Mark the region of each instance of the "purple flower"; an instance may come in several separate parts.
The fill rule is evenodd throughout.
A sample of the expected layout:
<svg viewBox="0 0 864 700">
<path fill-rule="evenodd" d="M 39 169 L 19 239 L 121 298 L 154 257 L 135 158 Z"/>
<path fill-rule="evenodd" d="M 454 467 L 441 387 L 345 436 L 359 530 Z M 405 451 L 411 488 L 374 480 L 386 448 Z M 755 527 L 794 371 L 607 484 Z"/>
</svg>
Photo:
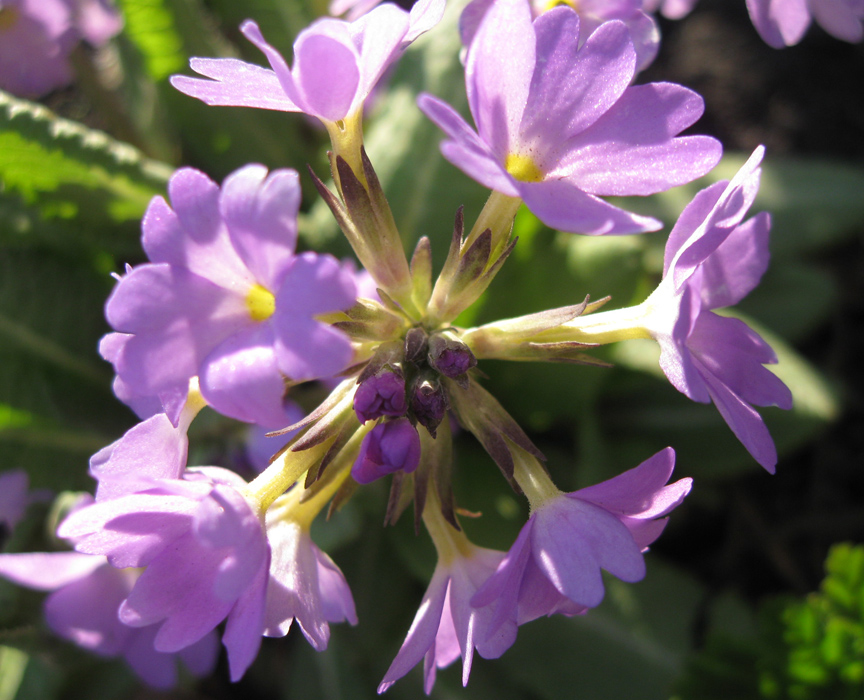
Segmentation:
<svg viewBox="0 0 864 700">
<path fill-rule="evenodd" d="M 603 23 L 613 20 L 620 20 L 626 25 L 632 39 L 637 56 L 636 72 L 641 71 L 655 59 L 661 38 L 655 20 L 643 11 L 642 0 L 581 0 L 577 3 L 567 3 L 578 13 L 581 23 L 579 40 L 580 44 Z M 460 17 L 460 32 L 463 42 L 466 46 L 470 44 L 487 10 L 495 0 L 473 0 L 465 9 Z M 532 14 L 536 17 L 558 5 L 547 0 L 531 0 Z"/>
<path fill-rule="evenodd" d="M 575 492 L 552 497 L 534 508 L 530 518 L 497 570 L 473 597 L 471 604 L 479 608 L 492 606 L 494 613 L 486 633 L 494 634 L 503 624 L 524 623 L 540 616 L 558 613 L 573 615 L 599 605 L 604 595 L 601 568 L 627 582 L 641 581 L 645 573 L 643 550 L 661 534 L 667 520 L 662 518 L 679 504 L 691 489 L 691 479 L 687 478 L 666 486 L 674 466 L 674 450 L 666 448 L 638 466 L 610 480 Z"/>
<path fill-rule="evenodd" d="M 357 624 L 356 611 L 350 589 L 342 573 L 329 556 L 320 550 L 311 540 L 307 527 L 281 515 L 278 499 L 267 515 L 267 533 L 273 551 L 267 593 L 264 635 L 270 637 L 286 636 L 295 618 L 308 642 L 318 651 L 326 650 L 329 639 L 329 622 L 347 621 L 353 625 Z"/>
<path fill-rule="evenodd" d="M 188 451 L 188 428 L 204 404 L 198 389 L 191 391 L 174 425 L 165 413 L 158 413 L 135 425 L 118 440 L 93 455 L 90 460 L 90 473 L 98 482 L 96 501 L 102 501 L 144 490 L 163 479 L 181 479 L 186 466 Z"/>
<path fill-rule="evenodd" d="M 674 387 L 693 400 L 704 403 L 712 401 L 735 434 L 757 461 L 772 474 L 777 460 L 776 449 L 762 419 L 750 404 L 791 409 L 792 394 L 781 380 L 762 365 L 777 362 L 776 355 L 767 343 L 742 321 L 717 315 L 710 310 L 736 304 L 757 285 L 769 263 L 768 240 L 771 219 L 764 212 L 741 224 L 758 191 L 760 175 L 759 167 L 764 151 L 760 146 L 730 182 L 719 182 L 699 192 L 682 213 L 671 233 L 666 246 L 663 281 L 642 306 L 646 309 L 645 327 L 661 346 L 660 365 Z"/>
<path fill-rule="evenodd" d="M 421 451 L 420 437 L 417 430 L 407 418 L 398 418 L 377 425 L 364 437 L 357 457 L 351 471 L 352 476 L 359 484 L 367 484 L 383 476 L 400 470 L 410 474 L 418 467 Z"/>
<path fill-rule="evenodd" d="M 132 269 L 120 280 L 106 306 L 106 317 L 116 330 L 131 337 L 114 337 L 102 351 L 114 364 L 127 400 L 158 396 L 175 426 L 191 377 L 199 376 L 201 392 L 208 404 L 223 414 L 249 422 L 275 426 L 282 418 L 286 380 L 296 382 L 337 373 L 352 357 L 351 343 L 342 333 L 314 319 L 315 315 L 347 308 L 356 298 L 352 274 L 332 257 L 310 253 L 295 255 L 296 217 L 300 196 L 296 171 L 281 170 L 268 174 L 262 165 L 249 165 L 229 175 L 221 189 L 200 172 L 186 168 L 176 171 L 168 186 L 173 209 L 161 197 L 153 198 L 143 221 L 143 246 L 152 262 Z"/>
<path fill-rule="evenodd" d="M 218 649 L 216 635 L 212 631 L 193 644 L 173 653 L 160 652 L 154 648 L 155 626 L 136 628 L 123 624 L 118 617 L 118 609 L 129 594 L 139 574 L 132 569 L 120 570 L 108 565 L 105 557 L 69 552 L 0 554 L 0 575 L 20 585 L 37 590 L 52 591 L 43 604 L 47 626 L 58 635 L 101 657 L 122 657 L 138 676 L 152 687 L 166 689 L 175 686 L 178 678 L 176 661 L 180 661 L 196 676 L 208 675 L 215 666 Z"/>
<path fill-rule="evenodd" d="M 240 27 L 244 35 L 264 53 L 271 66 L 270 70 L 234 59 L 191 58 L 190 65 L 194 71 L 213 80 L 174 76 L 171 81 L 175 88 L 210 105 L 243 106 L 306 113 L 330 124 L 358 115 L 364 102 L 386 69 L 416 37 L 432 28 L 439 21 L 444 8 L 444 0 L 419 0 L 409 13 L 389 3 L 379 6 L 352 22 L 329 18 L 319 19 L 299 34 L 294 44 L 294 66 L 289 68 L 283 57 L 265 41 L 256 23 L 248 20 Z"/>
<path fill-rule="evenodd" d="M 122 26 L 122 17 L 104 0 L 0 0 L 0 89 L 25 97 L 38 97 L 72 82 L 73 77 L 69 57 L 76 44 L 83 39 L 96 46 L 101 45 L 119 32 Z"/>
<path fill-rule="evenodd" d="M 64 0 L 71 10 L 76 28 L 81 37 L 90 44 L 97 47 L 102 45 L 120 32 L 123 26 L 123 17 L 114 6 L 112 0 Z"/>
<path fill-rule="evenodd" d="M 471 607 L 470 601 L 480 587 L 495 571 L 505 556 L 502 552 L 471 546 L 467 553 L 453 552 L 448 563 L 440 560 L 405 640 L 377 690 L 382 694 L 397 680 L 402 677 L 422 659 L 424 660 L 424 690 L 428 696 L 435 682 L 436 669 L 446 667 L 461 655 L 463 661 L 462 685 L 467 685 L 475 648 L 485 658 L 499 658 L 513 643 L 516 636 L 516 623 L 500 626 L 489 634 L 488 630 L 492 615 L 492 609 Z"/>
<path fill-rule="evenodd" d="M 132 409 L 141 419 L 145 419 L 163 411 L 174 418 L 175 423 L 186 400 L 188 388 L 181 385 L 170 391 L 163 391 L 160 395 L 138 394 L 134 384 L 130 385 L 120 376 L 118 366 L 125 366 L 125 361 L 121 359 L 126 345 L 134 336 L 129 334 L 113 332 L 103 336 L 99 344 L 99 352 L 103 359 L 111 363 L 116 373 L 113 381 L 112 388 L 115 396 Z M 127 273 L 132 270 L 132 266 L 127 266 Z"/>
<path fill-rule="evenodd" d="M 852 43 L 860 42 L 864 36 L 864 0 L 747 0 L 747 7 L 752 21 L 763 40 L 775 49 L 796 44 L 800 41 L 813 19 L 828 33 L 837 38 Z"/>
<path fill-rule="evenodd" d="M 497 0 L 488 11 L 467 53 L 466 82 L 469 103 L 477 128 L 475 133 L 451 107 L 429 95 L 420 95 L 418 106 L 450 137 L 441 147 L 445 157 L 479 182 L 504 195 L 521 199 L 548 226 L 567 231 L 594 234 L 623 234 L 658 229 L 660 222 L 623 211 L 598 198 L 607 195 L 649 195 L 689 181 L 709 171 L 720 158 L 721 145 L 713 138 L 698 136 L 674 137 L 701 117 L 704 104 L 698 95 L 678 85 L 663 83 L 629 86 L 635 72 L 636 57 L 627 28 L 619 21 L 605 22 L 578 49 L 579 17 L 571 8 L 561 6 L 545 13 L 532 23 L 528 4 L 520 0 Z"/>
<path fill-rule="evenodd" d="M 103 555 L 117 568 L 146 567 L 119 609 L 120 621 L 135 628 L 159 625 L 153 643 L 157 651 L 175 652 L 194 644 L 210 633 L 223 619 L 228 622 L 222 639 L 227 651 L 232 681 L 240 678 L 256 656 L 263 628 L 270 551 L 260 516 L 240 493 L 246 482 L 227 470 L 207 468 L 186 476 L 189 480 L 163 480 L 150 489 L 89 505 L 71 514 L 59 527 L 57 535 L 73 540 L 78 552 Z"/>
<path fill-rule="evenodd" d="M 67 5 L 63 0 L 1 0 L 0 5 L 0 89 L 25 97 L 37 97 L 70 83 L 73 78 L 68 57 L 78 40 Z"/>
</svg>

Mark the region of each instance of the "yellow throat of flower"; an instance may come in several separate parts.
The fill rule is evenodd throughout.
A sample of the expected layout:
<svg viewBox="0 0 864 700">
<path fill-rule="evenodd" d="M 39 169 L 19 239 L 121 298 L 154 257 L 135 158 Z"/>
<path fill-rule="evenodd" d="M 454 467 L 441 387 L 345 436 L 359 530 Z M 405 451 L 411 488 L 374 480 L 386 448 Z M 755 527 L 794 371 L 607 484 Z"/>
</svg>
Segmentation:
<svg viewBox="0 0 864 700">
<path fill-rule="evenodd" d="M 0 8 L 0 32 L 9 30 L 16 24 L 19 16 L 19 13 L 13 8 L 8 7 L 4 8 Z"/>
<path fill-rule="evenodd" d="M 579 11 L 579 3 L 575 0 L 548 0 L 548 2 L 543 3 L 541 13 L 543 13 L 562 5 L 570 7 L 578 13 Z"/>
<path fill-rule="evenodd" d="M 544 178 L 544 174 L 530 156 L 513 153 L 507 155 L 505 162 L 505 168 L 509 174 L 519 181 L 526 182 L 541 182 Z"/>
<path fill-rule="evenodd" d="M 273 294 L 261 285 L 255 284 L 249 291 L 246 297 L 246 305 L 252 319 L 257 322 L 263 321 L 272 316 L 275 310 L 275 299 Z"/>
</svg>

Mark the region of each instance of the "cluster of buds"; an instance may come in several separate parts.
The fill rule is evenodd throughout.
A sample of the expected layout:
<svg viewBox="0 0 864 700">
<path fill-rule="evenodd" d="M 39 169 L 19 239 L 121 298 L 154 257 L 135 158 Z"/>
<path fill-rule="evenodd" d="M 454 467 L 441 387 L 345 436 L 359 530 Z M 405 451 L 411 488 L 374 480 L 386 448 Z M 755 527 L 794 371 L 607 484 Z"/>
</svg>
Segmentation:
<svg viewBox="0 0 864 700">
<path fill-rule="evenodd" d="M 730 182 L 718 183 L 698 193 L 670 233 L 662 282 L 638 307 L 605 311 L 603 298 L 464 329 L 456 320 L 486 292 L 515 247 L 512 221 L 523 203 L 552 228 L 589 235 L 618 235 L 658 230 L 661 222 L 625 211 L 601 198 L 610 195 L 648 195 L 701 177 L 718 162 L 722 147 L 711 137 L 678 135 L 703 113 L 701 97 L 671 83 L 631 84 L 643 62 L 626 23 L 615 19 L 586 32 L 576 11 L 561 5 L 534 18 L 526 0 L 496 0 L 471 9 L 465 61 L 468 100 L 476 129 L 439 98 L 421 94 L 418 107 L 446 133 L 443 156 L 493 191 L 470 230 L 458 211 L 443 269 L 434 277 L 431 240 L 421 237 L 409 261 L 389 203 L 362 142 L 363 103 L 381 75 L 416 36 L 436 25 L 444 0 L 421 0 L 410 13 L 384 4 L 353 22 L 324 18 L 299 35 L 291 68 L 251 21 L 242 31 L 266 56 L 273 70 L 231 59 L 193 59 L 192 67 L 208 79 L 175 77 L 175 87 L 208 103 L 304 112 L 321 120 L 331 137 L 331 186 L 313 179 L 373 284 L 331 256 L 297 251 L 298 173 L 250 165 L 230 175 L 221 187 L 196 170 L 182 169 L 171 178 L 168 200 L 154 198 L 143 221 L 143 244 L 151 262 L 126 271 L 108 302 L 106 315 L 116 332 L 104 338 L 101 351 L 116 369 L 115 390 L 144 420 L 90 461 L 99 484 L 95 501 L 72 511 L 57 533 L 96 563 L 80 569 L 88 575 L 102 565 L 134 571 L 119 605 L 119 622 L 146 630 L 157 653 L 172 655 L 204 643 L 222 621 L 232 679 L 239 679 L 254 660 L 262 637 L 286 635 L 294 619 L 316 650 L 327 648 L 330 622 L 357 621 L 349 585 L 335 563 L 310 540 L 311 522 L 327 507 L 332 515 L 363 485 L 393 475 L 385 522 L 394 523 L 413 501 L 416 529 L 423 525 L 435 544 L 439 562 L 409 635 L 378 689 L 380 693 L 423 659 L 428 693 L 437 670 L 461 656 L 466 684 L 475 650 L 487 659 L 499 656 L 513 643 L 518 626 L 546 614 L 581 615 L 603 600 L 602 569 L 629 583 L 645 576 L 644 553 L 691 488 L 689 478 L 670 483 L 675 453 L 669 447 L 611 480 L 568 494 L 554 486 L 543 455 L 507 410 L 483 386 L 478 362 L 488 359 L 603 364 L 587 355 L 592 346 L 649 337 L 661 346 L 661 367 L 675 387 L 694 401 L 713 402 L 747 449 L 770 472 L 777 461 L 773 443 L 754 405 L 791 406 L 790 392 L 764 365 L 777 361 L 768 344 L 742 322 L 711 311 L 737 302 L 755 286 L 767 266 L 768 215 L 744 220 L 759 187 L 761 147 Z M 532 514 L 508 553 L 472 544 L 460 526 L 453 487 L 451 419 L 479 441 L 514 489 L 526 497 Z M 266 468 L 249 483 L 224 468 L 187 466 L 188 427 L 204 406 L 287 437 Z M 287 418 L 288 391 L 301 381 L 336 380 L 329 397 L 299 422 Z M 5 558 L 0 569 L 26 583 L 19 565 Z"/>
</svg>

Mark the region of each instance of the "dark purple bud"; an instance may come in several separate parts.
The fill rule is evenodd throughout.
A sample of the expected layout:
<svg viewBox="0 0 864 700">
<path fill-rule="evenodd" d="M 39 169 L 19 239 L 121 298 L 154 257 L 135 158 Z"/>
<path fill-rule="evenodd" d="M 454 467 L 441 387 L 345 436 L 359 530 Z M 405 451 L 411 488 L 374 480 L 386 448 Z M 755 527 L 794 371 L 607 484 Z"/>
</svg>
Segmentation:
<svg viewBox="0 0 864 700">
<path fill-rule="evenodd" d="M 364 438 L 352 469 L 352 476 L 359 484 L 366 484 L 388 474 L 401 470 L 407 473 L 413 472 L 418 466 L 421 454 L 421 446 L 419 434 L 416 429 L 407 418 L 399 418 L 376 425 Z"/>
<path fill-rule="evenodd" d="M 450 378 L 458 377 L 477 365 L 477 361 L 469 347 L 451 333 L 441 333 L 431 336 L 428 343 L 429 347 L 428 358 L 429 364 L 441 374 Z"/>
<path fill-rule="evenodd" d="M 411 408 L 416 420 L 428 430 L 434 438 L 437 427 L 445 416 L 449 406 L 446 394 L 437 378 L 431 374 L 425 377 L 421 375 L 414 384 L 411 393 Z"/>
<path fill-rule="evenodd" d="M 401 373 L 389 367 L 384 367 L 377 373 L 361 382 L 357 388 L 354 397 L 353 406 L 359 420 L 363 423 L 385 416 L 401 416 L 405 414 L 407 407 L 405 392 L 405 380 Z"/>
</svg>

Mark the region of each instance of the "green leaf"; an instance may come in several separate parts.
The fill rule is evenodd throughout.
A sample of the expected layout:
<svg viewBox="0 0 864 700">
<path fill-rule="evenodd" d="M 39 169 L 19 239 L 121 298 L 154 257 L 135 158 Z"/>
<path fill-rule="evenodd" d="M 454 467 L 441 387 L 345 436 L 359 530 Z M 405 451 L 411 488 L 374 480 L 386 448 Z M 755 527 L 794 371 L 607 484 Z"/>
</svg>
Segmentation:
<svg viewBox="0 0 864 700">
<path fill-rule="evenodd" d="M 94 224 L 113 224 L 140 218 L 153 195 L 163 191 L 171 170 L 168 166 L 146 158 L 137 150 L 126 144 L 115 141 L 103 133 L 59 117 L 40 105 L 20 100 L 0 91 L 0 176 L 3 182 L 3 199 L 16 192 L 26 204 L 38 210 L 44 219 L 78 219 Z"/>
<path fill-rule="evenodd" d="M 164 0 L 118 0 L 118 4 L 123 13 L 125 22 L 124 31 L 144 57 L 148 73 L 154 81 L 160 81 L 185 67 L 187 59 L 183 49 L 183 41 L 175 25 L 174 14 Z"/>
<path fill-rule="evenodd" d="M 705 648 L 689 658 L 685 673 L 678 682 L 678 696 L 684 700 L 724 700 L 728 698 L 777 698 L 801 700 L 850 700 L 860 698 L 864 689 L 864 610 L 850 609 L 833 597 L 840 589 L 855 595 L 864 590 L 864 547 L 841 544 L 833 546 L 826 561 L 826 576 L 819 591 L 804 598 L 774 597 L 761 604 L 758 628 L 755 634 L 749 630 L 737 632 L 715 618 L 711 623 Z"/>
<path fill-rule="evenodd" d="M 122 432 L 131 420 L 131 414 L 119 407 L 111 392 L 111 368 L 96 353 L 99 337 L 108 331 L 100 310 L 113 280 L 76 260 L 42 251 L 6 250 L 0 257 L 0 414 L 4 419 L 0 425 L 0 459 L 3 463 L 27 468 L 35 484 L 57 488 L 88 488 L 90 484 L 84 468 L 90 455 Z"/>
</svg>

